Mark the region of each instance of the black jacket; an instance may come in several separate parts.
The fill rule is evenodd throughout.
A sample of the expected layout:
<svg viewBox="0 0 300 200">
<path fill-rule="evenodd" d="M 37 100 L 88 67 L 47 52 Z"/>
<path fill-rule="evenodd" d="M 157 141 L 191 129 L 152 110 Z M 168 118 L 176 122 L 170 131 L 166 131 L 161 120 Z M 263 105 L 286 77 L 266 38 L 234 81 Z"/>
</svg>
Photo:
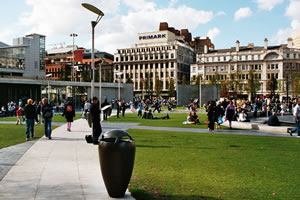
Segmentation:
<svg viewBox="0 0 300 200">
<path fill-rule="evenodd" d="M 53 107 L 49 104 L 43 104 L 42 107 L 42 114 L 43 118 L 52 118 L 53 116 Z M 50 114 L 51 112 L 50 117 L 47 116 L 49 112 Z"/>
<path fill-rule="evenodd" d="M 280 126 L 280 123 L 278 117 L 275 115 L 271 115 L 273 116 L 270 116 L 267 124 L 270 126 Z"/>
<path fill-rule="evenodd" d="M 93 104 L 95 103 L 91 104 L 90 112 L 93 124 L 94 123 L 100 123 L 100 116 L 99 103 L 95 104 Z"/>
<path fill-rule="evenodd" d="M 25 106 L 24 110 L 26 119 L 35 119 L 36 117 L 36 111 L 35 107 L 31 104 L 29 104 Z"/>
<path fill-rule="evenodd" d="M 75 117 L 75 110 L 73 104 L 69 102 L 65 107 L 63 114 L 67 120 L 67 122 L 73 122 L 73 117 Z"/>
</svg>

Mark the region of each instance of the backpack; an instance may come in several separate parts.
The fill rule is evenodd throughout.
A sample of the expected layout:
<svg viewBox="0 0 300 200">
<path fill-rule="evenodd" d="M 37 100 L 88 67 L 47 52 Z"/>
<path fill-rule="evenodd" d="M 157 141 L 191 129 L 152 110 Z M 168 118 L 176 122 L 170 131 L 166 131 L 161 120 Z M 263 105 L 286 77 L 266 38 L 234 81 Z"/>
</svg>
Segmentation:
<svg viewBox="0 0 300 200">
<path fill-rule="evenodd" d="M 50 118 L 52 115 L 52 111 L 46 111 L 44 115 L 44 118 Z"/>
<path fill-rule="evenodd" d="M 67 113 L 68 112 L 72 112 L 72 108 L 73 109 L 71 105 L 68 105 L 66 108 Z"/>
</svg>

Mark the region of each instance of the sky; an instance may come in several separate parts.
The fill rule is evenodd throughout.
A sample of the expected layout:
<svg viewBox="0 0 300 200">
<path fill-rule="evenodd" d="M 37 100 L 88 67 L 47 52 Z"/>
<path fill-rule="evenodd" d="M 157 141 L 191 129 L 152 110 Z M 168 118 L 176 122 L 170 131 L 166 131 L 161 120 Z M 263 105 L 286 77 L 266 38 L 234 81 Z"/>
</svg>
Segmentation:
<svg viewBox="0 0 300 200">
<path fill-rule="evenodd" d="M 141 33 L 158 31 L 160 22 L 168 22 L 169 26 L 178 29 L 189 29 L 193 37 L 204 38 L 209 35 L 215 45 L 215 49 L 233 48 L 237 39 L 242 47 L 252 42 L 256 46 L 262 46 L 265 38 L 269 40 L 269 45 L 286 44 L 288 38 L 300 30 L 300 0 L 185 0 L 83 0 L 12 0 L 1 3 L 0 22 L 0 41 L 11 45 L 14 38 L 21 37 L 33 33 L 41 34 L 46 36 L 46 50 L 63 45 L 72 45 L 71 33 L 76 33 L 75 45 L 86 48 L 91 48 L 91 21 L 96 20 L 97 15 L 82 7 L 81 3 L 89 3 L 100 9 L 105 14 L 95 29 L 95 49 L 115 54 L 118 48 L 129 48 L 137 43 L 137 34 Z"/>
</svg>

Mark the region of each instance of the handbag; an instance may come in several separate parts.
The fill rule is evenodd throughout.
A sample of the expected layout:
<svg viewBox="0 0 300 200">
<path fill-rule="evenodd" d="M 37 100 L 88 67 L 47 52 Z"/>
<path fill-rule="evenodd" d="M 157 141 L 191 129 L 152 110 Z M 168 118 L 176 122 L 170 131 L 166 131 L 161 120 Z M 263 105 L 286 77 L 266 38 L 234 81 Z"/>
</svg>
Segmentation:
<svg viewBox="0 0 300 200">
<path fill-rule="evenodd" d="M 222 124 L 223 122 L 223 121 L 222 117 L 219 117 L 218 120 L 218 124 Z"/>
</svg>

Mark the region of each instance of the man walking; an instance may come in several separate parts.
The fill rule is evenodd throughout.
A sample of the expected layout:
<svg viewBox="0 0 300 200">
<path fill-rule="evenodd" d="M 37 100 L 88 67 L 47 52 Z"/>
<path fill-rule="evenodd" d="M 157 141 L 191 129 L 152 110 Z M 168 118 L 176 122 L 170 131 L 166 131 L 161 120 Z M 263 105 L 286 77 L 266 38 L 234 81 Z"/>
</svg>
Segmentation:
<svg viewBox="0 0 300 200">
<path fill-rule="evenodd" d="M 28 99 L 27 102 L 27 104 L 24 109 L 26 121 L 26 140 L 28 141 L 30 137 L 29 132 L 30 130 L 31 134 L 32 139 L 34 136 L 34 120 L 36 117 L 36 111 L 33 105 L 32 104 L 33 100 L 32 99 Z"/>
<path fill-rule="evenodd" d="M 47 98 L 43 98 L 42 101 L 43 105 L 42 106 L 42 115 L 44 120 L 45 136 L 49 138 L 50 139 L 52 139 L 51 135 L 52 131 L 51 129 L 51 125 L 53 114 L 53 107 L 48 103 L 48 99 Z"/>
<path fill-rule="evenodd" d="M 99 140 L 98 140 L 100 135 L 102 131 L 102 130 L 100 122 L 100 112 L 101 114 L 99 107 L 99 102 L 97 97 L 93 97 L 92 102 L 90 109 L 91 116 L 92 120 L 92 130 L 93 144 L 97 145 L 98 143 L 99 145 Z"/>
</svg>

